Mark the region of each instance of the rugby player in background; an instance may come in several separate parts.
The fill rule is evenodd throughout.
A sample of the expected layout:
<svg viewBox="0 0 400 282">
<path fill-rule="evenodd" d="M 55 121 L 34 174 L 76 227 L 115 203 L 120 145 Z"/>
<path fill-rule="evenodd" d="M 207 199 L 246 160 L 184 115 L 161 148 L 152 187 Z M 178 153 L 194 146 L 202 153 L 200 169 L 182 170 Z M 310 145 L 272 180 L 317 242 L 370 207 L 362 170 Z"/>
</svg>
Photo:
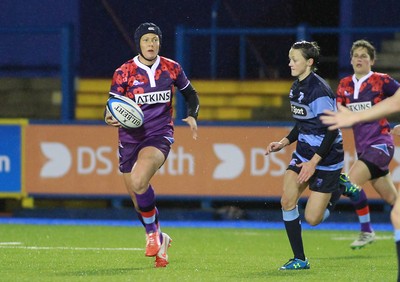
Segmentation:
<svg viewBox="0 0 400 282">
<path fill-rule="evenodd" d="M 354 112 L 351 111 L 341 104 L 338 104 L 338 111 L 336 112 L 328 110 L 324 112 L 326 114 L 320 117 L 320 118 L 324 124 L 329 125 L 329 130 L 335 130 L 342 128 L 349 127 L 359 123 L 377 120 L 388 116 L 395 113 L 400 112 L 400 87 L 391 97 L 387 98 L 364 111 Z M 400 197 L 398 196 L 391 211 L 391 221 L 394 228 L 394 238 L 396 246 L 398 265 L 398 272 L 397 281 L 400 282 Z M 396 125 L 391 132 L 394 135 L 400 135 L 400 125 Z M 397 190 L 397 195 L 400 190 L 400 184 Z"/>
<path fill-rule="evenodd" d="M 394 146 L 393 139 L 390 133 L 390 127 L 386 118 L 381 118 L 380 120 L 364 122 L 353 125 L 354 140 L 358 158 L 349 170 L 348 175 L 352 182 L 360 187 L 369 181 L 378 194 L 391 206 L 395 203 L 397 193 L 389 171 L 389 164 L 393 157 L 394 153 Z M 371 71 L 376 58 L 375 48 L 371 43 L 365 40 L 357 40 L 352 45 L 350 52 L 351 64 L 355 73 L 346 77 L 341 80 L 337 89 L 337 102 L 347 107 L 353 111 L 361 111 L 369 108 L 388 97 L 392 96 L 400 87 L 399 83 L 388 75 Z M 371 225 L 370 218 L 369 208 L 366 195 L 363 189 L 360 189 L 359 195 L 354 197 L 349 197 L 358 215 L 361 226 L 361 231 L 358 238 L 349 246 L 354 249 L 362 248 L 375 240 L 375 234 Z"/>
</svg>

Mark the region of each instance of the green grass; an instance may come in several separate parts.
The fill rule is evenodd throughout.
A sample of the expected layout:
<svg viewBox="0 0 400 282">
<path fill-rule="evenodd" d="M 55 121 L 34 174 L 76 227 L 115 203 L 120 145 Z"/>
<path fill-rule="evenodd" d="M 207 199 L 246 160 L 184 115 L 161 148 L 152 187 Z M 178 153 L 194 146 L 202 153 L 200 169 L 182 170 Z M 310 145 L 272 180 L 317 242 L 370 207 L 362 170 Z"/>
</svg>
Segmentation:
<svg viewBox="0 0 400 282">
<path fill-rule="evenodd" d="M 285 263 L 292 255 L 286 235 L 284 230 L 180 228 L 163 228 L 173 239 L 173 244 L 169 251 L 170 263 L 167 268 L 153 269 L 153 258 L 144 257 L 144 229 L 137 227 L 32 225 L 21 225 L 5 224 L 0 226 L 0 281 L 275 281 L 395 281 L 397 273 L 397 260 L 391 232 L 377 232 L 378 240 L 364 249 L 355 251 L 349 249 L 349 244 L 357 236 L 357 232 L 308 230 L 303 231 L 303 235 L 306 252 L 311 264 L 311 270 L 293 271 L 277 271 L 278 267 Z M 133 248 L 130 250 L 120 250 L 116 248 Z"/>
</svg>

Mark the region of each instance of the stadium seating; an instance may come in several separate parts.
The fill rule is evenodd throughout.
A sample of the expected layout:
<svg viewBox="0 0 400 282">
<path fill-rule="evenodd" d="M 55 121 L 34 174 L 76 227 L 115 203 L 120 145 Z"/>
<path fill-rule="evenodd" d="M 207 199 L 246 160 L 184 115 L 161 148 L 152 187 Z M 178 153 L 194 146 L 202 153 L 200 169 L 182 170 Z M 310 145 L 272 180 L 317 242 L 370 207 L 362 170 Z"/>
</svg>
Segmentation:
<svg viewBox="0 0 400 282">
<path fill-rule="evenodd" d="M 231 120 L 236 121 L 240 120 L 247 121 L 252 119 L 254 109 L 259 108 L 278 108 L 282 106 L 284 100 L 289 92 L 292 81 L 283 80 L 271 81 L 250 81 L 220 80 L 216 81 L 210 80 L 192 80 L 193 85 L 199 94 L 200 98 L 201 108 L 199 119 L 204 120 L 212 121 Z M 111 81 L 108 79 L 79 79 L 77 87 L 76 119 L 81 120 L 99 120 L 103 119 L 103 112 Z"/>
<path fill-rule="evenodd" d="M 273 81 L 244 81 L 234 80 L 230 81 L 226 80 L 220 80 L 216 81 L 210 80 L 201 80 L 192 82 L 199 94 L 201 106 L 200 117 L 203 120 L 252 120 L 253 111 L 257 108 L 273 107 L 277 108 L 283 105 L 283 99 L 288 95 L 290 88 L 292 82 L 283 80 Z"/>
</svg>

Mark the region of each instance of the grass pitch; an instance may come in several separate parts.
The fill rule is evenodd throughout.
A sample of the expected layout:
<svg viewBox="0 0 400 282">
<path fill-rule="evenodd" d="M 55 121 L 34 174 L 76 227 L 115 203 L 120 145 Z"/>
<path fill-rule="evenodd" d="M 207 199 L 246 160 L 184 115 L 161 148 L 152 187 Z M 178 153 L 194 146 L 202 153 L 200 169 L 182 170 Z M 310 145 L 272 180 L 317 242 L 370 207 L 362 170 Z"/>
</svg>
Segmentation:
<svg viewBox="0 0 400 282">
<path fill-rule="evenodd" d="M 311 270 L 291 271 L 278 271 L 279 267 L 293 256 L 284 230 L 257 229 L 163 228 L 173 239 L 172 246 L 169 250 L 170 263 L 166 268 L 158 269 L 153 268 L 153 258 L 144 257 L 144 230 L 140 227 L 106 226 L 27 225 L 9 224 L 1 224 L 0 229 L 0 281 L 275 281 L 395 281 L 397 274 L 397 260 L 392 232 L 377 232 L 378 240 L 374 243 L 361 250 L 350 250 L 349 245 L 357 236 L 357 232 L 347 231 L 303 230 L 303 236 L 306 253 L 311 265 Z"/>
</svg>

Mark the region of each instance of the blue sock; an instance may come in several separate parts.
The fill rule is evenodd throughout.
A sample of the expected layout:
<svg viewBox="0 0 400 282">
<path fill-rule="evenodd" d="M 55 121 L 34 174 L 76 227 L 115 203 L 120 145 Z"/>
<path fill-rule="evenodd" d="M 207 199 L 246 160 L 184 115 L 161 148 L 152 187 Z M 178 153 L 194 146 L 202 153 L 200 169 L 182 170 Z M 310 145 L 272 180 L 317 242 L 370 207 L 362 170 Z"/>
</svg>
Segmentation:
<svg viewBox="0 0 400 282">
<path fill-rule="evenodd" d="M 395 242 L 396 242 L 400 241 L 400 229 L 396 229 L 394 232 L 394 238 Z"/>
</svg>

